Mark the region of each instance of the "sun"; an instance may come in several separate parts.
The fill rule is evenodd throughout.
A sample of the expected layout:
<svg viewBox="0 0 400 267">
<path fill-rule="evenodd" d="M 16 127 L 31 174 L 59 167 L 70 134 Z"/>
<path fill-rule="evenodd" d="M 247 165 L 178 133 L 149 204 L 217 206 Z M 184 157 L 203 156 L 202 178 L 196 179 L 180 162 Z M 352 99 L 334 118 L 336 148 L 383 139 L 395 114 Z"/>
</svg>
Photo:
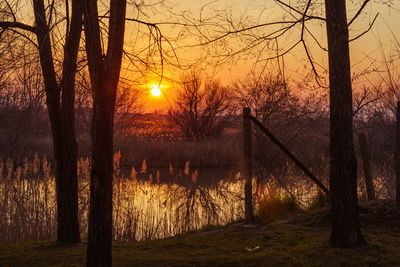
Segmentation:
<svg viewBox="0 0 400 267">
<path fill-rule="evenodd" d="M 151 91 L 152 96 L 157 97 L 159 97 L 161 94 L 162 93 L 159 87 L 157 86 L 159 85 L 153 85 Z"/>
</svg>

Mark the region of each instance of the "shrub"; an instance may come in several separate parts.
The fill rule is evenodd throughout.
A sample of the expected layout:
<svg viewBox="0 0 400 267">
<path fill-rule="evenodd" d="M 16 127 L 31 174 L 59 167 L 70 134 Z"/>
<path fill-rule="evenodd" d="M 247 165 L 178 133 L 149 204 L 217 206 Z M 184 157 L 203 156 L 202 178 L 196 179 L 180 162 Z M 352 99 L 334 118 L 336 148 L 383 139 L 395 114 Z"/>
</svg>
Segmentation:
<svg viewBox="0 0 400 267">
<path fill-rule="evenodd" d="M 329 200 L 328 196 L 324 193 L 320 191 L 318 191 L 317 195 L 312 199 L 307 209 L 311 211 L 314 210 L 316 210 L 327 207 L 329 204 Z"/>
<path fill-rule="evenodd" d="M 259 220 L 264 222 L 273 219 L 285 217 L 289 216 L 301 210 L 293 196 L 279 196 L 276 194 L 270 194 L 259 201 L 256 211 L 256 215 Z"/>
</svg>

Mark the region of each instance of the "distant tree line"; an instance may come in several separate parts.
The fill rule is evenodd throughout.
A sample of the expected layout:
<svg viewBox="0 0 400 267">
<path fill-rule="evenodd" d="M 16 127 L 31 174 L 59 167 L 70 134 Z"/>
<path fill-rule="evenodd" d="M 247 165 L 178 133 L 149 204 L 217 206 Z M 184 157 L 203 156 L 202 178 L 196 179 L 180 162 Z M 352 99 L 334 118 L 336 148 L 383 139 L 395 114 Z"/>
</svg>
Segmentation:
<svg viewBox="0 0 400 267">
<path fill-rule="evenodd" d="M 31 14 L 34 19 L 33 25 L 24 23 L 19 1 L 6 0 L 0 3 L 0 42 L 1 46 L 0 57 L 2 67 L 0 73 L 1 100 L 0 113 L 5 124 L 1 131 L 6 134 L 13 144 L 20 133 L 18 127 L 7 129 L 10 124 L 10 114 L 23 125 L 26 118 L 20 115 L 45 107 L 52 137 L 52 149 L 55 166 L 57 205 L 57 241 L 75 243 L 80 241 L 78 220 L 77 161 L 78 150 L 75 130 L 76 94 L 79 90 L 77 73 L 88 72 L 90 79 L 86 79 L 89 91 L 82 90 L 85 96 L 92 96 L 90 100 L 79 99 L 84 109 L 90 107 L 91 170 L 89 227 L 88 236 L 87 266 L 111 266 L 112 182 L 113 177 L 112 158 L 114 147 L 115 112 L 120 115 L 129 113 L 136 108 L 136 95 L 123 97 L 125 102 L 118 106 L 118 87 L 122 96 L 125 92 L 120 77 L 122 57 L 126 55 L 134 63 L 145 64 L 146 68 L 154 66 L 154 59 L 160 59 L 160 66 L 167 55 L 162 46 L 166 38 L 156 24 L 126 17 L 127 0 L 110 0 L 104 16 L 99 13 L 98 2 L 94 0 L 81 1 L 76 0 L 46 3 L 42 0 L 33 0 Z M 260 43 L 279 42 L 290 29 L 301 28 L 299 37 L 295 44 L 274 56 L 279 58 L 290 52 L 296 46 L 303 47 L 317 84 L 321 81 L 305 37 L 308 31 L 305 24 L 312 19 L 326 23 L 327 48 L 329 64 L 329 128 L 330 190 L 332 218 L 332 231 L 330 243 L 333 247 L 356 247 L 365 243 L 358 219 L 357 188 L 357 163 L 353 140 L 355 115 L 370 102 L 363 95 L 354 107 L 350 65 L 349 42 L 358 38 L 368 31 L 350 39 L 348 28 L 364 9 L 370 0 L 365 0 L 353 18 L 348 23 L 345 0 L 325 0 L 325 18 L 316 13 L 311 0 L 298 7 L 276 0 L 279 5 L 290 10 L 294 20 L 273 23 L 283 25 L 280 29 L 268 28 L 272 32 L 265 34 L 246 34 Z M 247 105 L 252 107 L 258 119 L 284 137 L 286 143 L 298 138 L 307 127 L 307 123 L 314 122 L 319 119 L 314 111 L 303 104 L 308 102 L 292 93 L 285 79 L 281 75 L 262 76 L 239 82 L 230 90 L 212 81 L 203 83 L 197 76 L 192 74 L 183 78 L 174 105 L 169 112 L 171 120 L 179 127 L 184 135 L 197 141 L 206 137 L 221 135 L 224 127 L 223 119 L 240 106 Z M 13 65 L 17 60 L 27 66 L 31 65 L 14 54 L 3 51 L 13 51 L 11 43 L 21 44 L 22 39 L 33 48 L 28 53 L 34 55 L 42 72 L 40 76 L 31 70 L 34 83 L 30 83 L 29 72 L 19 72 L 25 75 L 17 86 L 7 81 L 18 76 L 7 64 Z M 124 53 L 124 33 L 126 20 L 145 26 L 150 39 L 145 60 L 137 59 L 139 53 Z M 207 42 L 224 41 L 224 37 L 248 32 L 273 24 L 267 23 L 248 27 L 241 24 L 237 29 L 224 32 L 214 40 L 207 37 Z M 396 84 L 390 80 L 380 94 L 385 101 L 392 97 L 398 97 Z M 255 144 L 260 146 L 256 156 L 260 161 L 264 156 L 264 141 L 260 135 Z M 145 3 L 135 4 L 134 8 L 139 14 Z M 384 118 L 392 119 L 381 109 L 377 108 L 375 112 L 381 112 Z M 242 50 L 253 48 L 252 39 Z M 232 17 L 228 17 L 227 25 L 233 25 Z M 358 120 L 369 121 L 366 117 L 359 115 Z M 81 47 L 81 38 L 85 34 L 84 43 Z M 108 24 L 103 24 L 102 19 L 108 19 Z M 310 34 L 321 48 L 320 42 Z"/>
</svg>

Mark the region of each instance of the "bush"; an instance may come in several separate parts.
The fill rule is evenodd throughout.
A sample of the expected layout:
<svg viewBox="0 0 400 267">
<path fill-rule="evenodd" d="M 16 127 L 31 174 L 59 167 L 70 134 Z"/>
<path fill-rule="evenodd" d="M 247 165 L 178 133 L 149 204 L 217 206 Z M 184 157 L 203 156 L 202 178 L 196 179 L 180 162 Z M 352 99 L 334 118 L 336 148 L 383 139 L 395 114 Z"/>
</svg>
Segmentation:
<svg viewBox="0 0 400 267">
<path fill-rule="evenodd" d="M 256 214 L 257 218 L 261 221 L 265 221 L 278 218 L 285 217 L 289 216 L 299 211 L 300 209 L 294 197 L 289 196 L 285 196 L 281 197 L 275 194 L 271 194 L 261 199 L 256 210 Z"/>
<path fill-rule="evenodd" d="M 324 193 L 320 191 L 318 191 L 318 194 L 313 199 L 308 207 L 308 209 L 309 211 L 316 210 L 327 207 L 329 204 L 329 200 L 328 196 Z"/>
</svg>

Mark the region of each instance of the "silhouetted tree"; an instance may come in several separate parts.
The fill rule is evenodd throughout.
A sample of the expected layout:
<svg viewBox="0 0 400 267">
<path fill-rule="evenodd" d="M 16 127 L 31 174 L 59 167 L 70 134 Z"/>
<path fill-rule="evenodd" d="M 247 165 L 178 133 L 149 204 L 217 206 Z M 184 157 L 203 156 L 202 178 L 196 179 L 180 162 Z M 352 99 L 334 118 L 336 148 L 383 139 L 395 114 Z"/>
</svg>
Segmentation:
<svg viewBox="0 0 400 267">
<path fill-rule="evenodd" d="M 292 140 L 300 135 L 304 128 L 302 121 L 307 118 L 309 112 L 302 108 L 302 104 L 296 95 L 292 92 L 284 78 L 279 75 L 275 75 L 271 73 L 260 75 L 251 72 L 247 77 L 240 81 L 236 81 L 233 88 L 235 101 L 238 107 L 250 107 L 255 117 L 274 133 L 279 135 L 280 139 L 285 141 Z M 254 131 L 254 157 L 257 161 L 258 165 L 272 167 L 272 162 L 277 160 L 277 153 L 271 153 L 270 142 L 269 138 L 264 135 L 261 131 Z"/>
<path fill-rule="evenodd" d="M 123 131 L 131 126 L 137 115 L 137 114 L 141 112 L 143 104 L 138 101 L 141 95 L 140 90 L 132 86 L 123 85 L 118 87 L 117 95 L 116 99 L 115 120 L 115 124 L 114 128 L 115 132 L 119 132 Z"/>
<path fill-rule="evenodd" d="M 90 203 L 88 237 L 87 256 L 87 266 L 111 266 L 112 219 L 113 165 L 113 138 L 114 116 L 117 88 L 119 80 L 122 57 L 125 26 L 126 0 L 110 0 L 107 47 L 107 51 L 102 51 L 101 35 L 98 16 L 97 0 L 82 0 L 86 41 L 86 50 L 88 61 L 91 87 L 93 91 L 93 113 L 91 138 L 92 136 L 92 162 L 90 184 Z"/>
<path fill-rule="evenodd" d="M 278 6 L 291 15 L 280 20 L 261 22 L 257 19 L 253 24 L 245 15 L 238 17 L 234 16 L 232 10 L 224 10 L 221 16 L 216 16 L 218 21 L 214 36 L 209 36 L 210 32 L 206 27 L 202 33 L 206 38 L 202 44 L 213 44 L 213 47 L 221 47 L 226 57 L 231 58 L 239 54 L 259 48 L 263 53 L 257 53 L 257 61 L 264 64 L 263 69 L 267 68 L 267 63 L 276 60 L 279 67 L 283 66 L 283 57 L 298 47 L 302 48 L 314 75 L 316 84 L 320 86 L 324 79 L 318 74 L 322 67 L 313 60 L 308 38 L 316 43 L 318 47 L 328 51 L 329 63 L 330 103 L 330 174 L 332 221 L 332 231 L 330 244 L 335 247 L 361 246 L 365 241 L 361 234 L 358 216 L 357 193 L 357 164 L 354 151 L 352 121 L 353 112 L 352 107 L 352 91 L 350 71 L 349 48 L 349 42 L 359 38 L 370 30 L 376 19 L 377 14 L 367 29 L 350 40 L 348 32 L 348 28 L 362 12 L 371 0 L 364 0 L 352 19 L 347 21 L 345 0 L 325 0 L 325 18 L 320 16 L 323 12 L 314 6 L 311 0 L 300 2 L 294 5 L 289 1 L 275 0 Z M 328 48 L 317 39 L 308 26 L 309 21 L 317 21 L 326 23 Z M 245 45 L 242 46 L 236 44 L 229 47 L 228 38 L 236 38 Z M 281 39 L 285 43 L 284 47 L 279 46 Z M 221 46 L 215 45 L 220 42 Z"/>
<path fill-rule="evenodd" d="M 169 110 L 169 117 L 179 128 L 186 137 L 193 138 L 198 140 L 207 136 L 219 136 L 223 130 L 224 124 L 223 120 L 224 116 L 228 115 L 231 107 L 230 98 L 229 94 L 226 88 L 222 87 L 217 81 L 207 81 L 203 86 L 199 75 L 192 73 L 188 76 L 184 76 L 177 94 L 174 107 Z"/>
<path fill-rule="evenodd" d="M 268 127 L 275 121 L 280 120 L 284 120 L 282 116 L 287 117 L 284 113 L 290 110 L 296 99 L 294 96 L 285 80 L 279 74 L 275 75 L 271 73 L 259 75 L 252 73 L 242 80 L 235 82 L 234 87 L 235 98 L 241 107 L 245 106 L 250 107 L 256 118 Z"/>
<path fill-rule="evenodd" d="M 397 102 L 396 124 L 396 131 L 395 129 L 396 134 L 395 149 L 394 153 L 395 157 L 395 163 L 396 183 L 396 211 L 399 217 L 400 213 L 400 102 Z"/>
<path fill-rule="evenodd" d="M 352 125 L 353 121 L 352 96 L 352 90 L 350 69 L 349 40 L 345 0 L 325 0 L 326 16 L 326 22 L 328 42 L 329 70 L 330 94 L 330 183 L 332 220 L 331 230 L 330 245 L 334 247 L 356 247 L 366 243 L 361 234 L 359 220 L 357 194 L 357 163 L 354 150 Z"/>
<path fill-rule="evenodd" d="M 23 47 L 25 43 L 16 45 L 18 50 L 15 55 L 20 59 L 17 63 L 12 56 L 0 55 L 0 145 L 2 148 L 0 153 L 2 157 L 11 157 L 15 160 L 21 159 L 26 156 L 27 151 L 27 147 L 30 143 L 29 137 L 38 137 L 38 135 L 49 135 L 48 121 L 45 108 L 45 97 L 42 82 L 42 75 L 39 63 L 37 60 L 37 55 L 31 53 L 31 49 Z M 0 51 L 4 48 L 0 40 Z M 13 79 L 9 79 L 10 75 Z"/>
<path fill-rule="evenodd" d="M 52 41 L 50 29 L 56 26 L 58 22 L 54 22 L 53 12 L 56 7 L 54 1 L 46 8 L 52 11 L 46 14 L 46 9 L 43 0 L 33 0 L 33 11 L 35 19 L 35 25 L 33 26 L 19 22 L 11 4 L 7 1 L 2 13 L 7 15 L 12 20 L 0 22 L 0 27 L 5 30 L 10 29 L 16 31 L 21 35 L 29 39 L 25 34 L 17 31 L 24 31 L 32 33 L 36 36 L 38 52 L 41 65 L 46 96 L 46 103 L 49 116 L 53 139 L 54 156 L 56 164 L 56 187 L 57 209 L 57 241 L 64 242 L 80 242 L 78 218 L 78 193 L 77 170 L 77 145 L 75 139 L 74 116 L 74 99 L 76 63 L 82 28 L 82 13 L 79 0 L 72 0 L 71 18 L 68 15 L 70 11 L 69 2 L 71 1 L 66 1 L 66 12 L 67 30 L 65 34 L 65 40 L 62 70 L 60 80 L 54 66 L 54 59 L 52 49 Z M 48 25 L 53 22 L 55 25 Z M 29 41 L 36 43 L 32 40 Z"/>
</svg>

